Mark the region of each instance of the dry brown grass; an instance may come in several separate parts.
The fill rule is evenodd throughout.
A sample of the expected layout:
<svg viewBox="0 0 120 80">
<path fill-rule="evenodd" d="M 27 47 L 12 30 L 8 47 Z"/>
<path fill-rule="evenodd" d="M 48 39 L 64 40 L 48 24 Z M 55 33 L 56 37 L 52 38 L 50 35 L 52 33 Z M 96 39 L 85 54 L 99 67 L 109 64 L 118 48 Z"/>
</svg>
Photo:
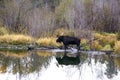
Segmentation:
<svg viewBox="0 0 120 80">
<path fill-rule="evenodd" d="M 99 33 L 95 33 L 95 38 L 98 39 L 101 45 L 104 46 L 107 44 L 109 44 L 113 47 L 115 43 L 115 42 L 117 39 L 117 38 L 116 34 L 110 34 L 106 33 L 102 34 Z"/>
<path fill-rule="evenodd" d="M 56 40 L 58 38 L 51 37 L 47 38 L 47 37 L 43 38 L 39 38 L 36 42 L 38 45 L 45 46 L 60 46 L 62 44 L 57 43 Z"/>
<path fill-rule="evenodd" d="M 98 42 L 100 41 L 95 40 L 97 41 L 93 41 L 91 47 L 92 49 L 97 50 L 101 50 L 102 49 L 102 45 Z"/>
<path fill-rule="evenodd" d="M 14 44 L 16 45 L 21 44 L 29 44 L 33 41 L 35 40 L 32 38 L 32 37 L 20 34 L 16 35 L 17 34 L 9 34 L 11 35 L 8 34 L 0 36 L 0 43 L 3 44 L 1 43 Z"/>
<path fill-rule="evenodd" d="M 120 54 L 120 41 L 116 41 L 115 44 L 114 48 L 115 50 L 114 49 L 115 53 Z"/>
</svg>

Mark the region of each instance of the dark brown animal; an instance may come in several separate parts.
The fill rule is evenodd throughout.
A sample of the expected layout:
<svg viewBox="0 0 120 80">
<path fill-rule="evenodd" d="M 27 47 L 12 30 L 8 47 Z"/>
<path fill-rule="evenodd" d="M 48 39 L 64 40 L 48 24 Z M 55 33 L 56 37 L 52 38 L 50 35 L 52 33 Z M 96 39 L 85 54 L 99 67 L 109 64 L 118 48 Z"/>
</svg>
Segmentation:
<svg viewBox="0 0 120 80">
<path fill-rule="evenodd" d="M 69 36 L 59 36 L 57 40 L 55 41 L 61 43 L 61 41 L 64 45 L 65 50 L 66 50 L 68 45 L 76 45 L 79 51 L 80 47 L 80 42 L 82 41 L 78 38 Z"/>
</svg>

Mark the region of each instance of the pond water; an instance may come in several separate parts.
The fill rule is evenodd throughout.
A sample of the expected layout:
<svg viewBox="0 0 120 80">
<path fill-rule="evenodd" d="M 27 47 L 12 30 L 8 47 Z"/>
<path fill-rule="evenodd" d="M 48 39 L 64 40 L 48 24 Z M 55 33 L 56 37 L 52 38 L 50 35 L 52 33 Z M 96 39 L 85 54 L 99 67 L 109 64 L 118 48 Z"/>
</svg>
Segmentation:
<svg viewBox="0 0 120 80">
<path fill-rule="evenodd" d="M 120 78 L 120 57 L 115 56 L 110 54 L 106 54 L 101 52 L 82 52 L 76 53 L 60 51 L 54 50 L 55 51 L 42 50 L 36 51 L 38 50 L 30 51 L 9 51 L 3 50 L 5 51 L 0 51 L 0 80 L 119 80 Z"/>
</svg>

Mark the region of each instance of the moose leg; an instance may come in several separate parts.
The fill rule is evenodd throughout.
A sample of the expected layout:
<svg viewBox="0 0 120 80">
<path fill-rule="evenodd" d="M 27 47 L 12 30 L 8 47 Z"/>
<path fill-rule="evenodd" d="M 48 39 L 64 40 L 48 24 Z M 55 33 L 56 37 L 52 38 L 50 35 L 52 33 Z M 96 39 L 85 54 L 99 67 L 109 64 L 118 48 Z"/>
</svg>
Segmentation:
<svg viewBox="0 0 120 80">
<path fill-rule="evenodd" d="M 64 46 L 65 51 L 66 53 L 67 45 Z"/>
<path fill-rule="evenodd" d="M 80 48 L 80 45 L 77 45 L 77 49 L 79 52 Z"/>
</svg>

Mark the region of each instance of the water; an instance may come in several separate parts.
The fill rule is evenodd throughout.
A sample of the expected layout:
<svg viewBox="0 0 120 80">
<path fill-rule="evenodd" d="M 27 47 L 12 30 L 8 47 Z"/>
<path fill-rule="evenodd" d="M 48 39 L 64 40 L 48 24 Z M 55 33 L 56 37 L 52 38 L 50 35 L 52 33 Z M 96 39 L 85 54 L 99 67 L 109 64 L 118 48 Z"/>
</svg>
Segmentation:
<svg viewBox="0 0 120 80">
<path fill-rule="evenodd" d="M 38 51 L 37 50 L 33 51 L 0 51 L 0 80 L 119 80 L 120 78 L 120 57 L 103 53 L 101 52 L 82 52 L 76 53 L 72 51 L 72 52 L 69 51 L 66 53 L 65 54 L 63 50 L 52 50 L 48 51 L 42 50 Z"/>
</svg>

